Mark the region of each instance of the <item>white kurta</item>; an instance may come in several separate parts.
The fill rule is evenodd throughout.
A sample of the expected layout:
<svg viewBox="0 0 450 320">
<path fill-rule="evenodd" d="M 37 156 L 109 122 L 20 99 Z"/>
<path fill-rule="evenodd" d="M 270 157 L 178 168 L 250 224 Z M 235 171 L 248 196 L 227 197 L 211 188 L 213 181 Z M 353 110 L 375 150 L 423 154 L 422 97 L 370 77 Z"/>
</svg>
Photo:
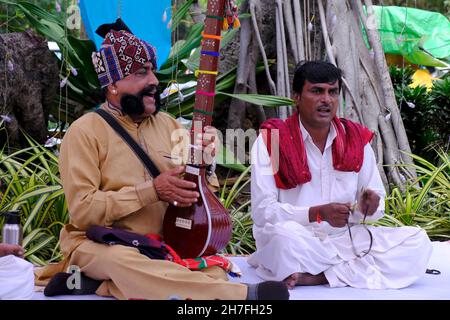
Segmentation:
<svg viewBox="0 0 450 320">
<path fill-rule="evenodd" d="M 347 228 L 336 228 L 325 222 L 309 222 L 309 207 L 335 202 L 342 203 L 353 203 L 358 199 L 360 189 L 369 188 L 374 190 L 381 198 L 379 207 L 373 216 L 367 217 L 367 221 L 377 220 L 383 216 L 385 192 L 377 167 L 373 150 L 369 144 L 364 147 L 364 163 L 359 173 L 335 171 L 332 162 L 332 144 L 337 132 L 332 125 L 323 154 L 319 150 L 305 128 L 300 124 L 312 179 L 310 182 L 289 190 L 278 189 L 273 178 L 269 154 L 260 135 L 252 148 L 252 168 L 251 183 L 253 230 L 257 251 L 249 257 L 248 263 L 256 268 L 257 275 L 266 280 L 282 280 L 295 272 L 308 273 L 315 275 L 323 272 L 331 287 L 347 286 L 378 289 L 406 287 L 413 283 L 425 273 L 432 249 L 431 243 L 425 231 L 415 227 L 390 228 L 368 226 L 373 235 L 373 245 L 369 254 L 361 258 L 355 256 Z M 363 216 L 359 211 L 349 218 L 354 245 L 357 253 L 367 250 L 370 244 L 369 234 L 359 222 Z"/>
<path fill-rule="evenodd" d="M 0 258 L 0 300 L 28 300 L 32 298 L 34 291 L 34 280 L 33 265 L 21 258 L 12 255 L 8 255 Z"/>
</svg>

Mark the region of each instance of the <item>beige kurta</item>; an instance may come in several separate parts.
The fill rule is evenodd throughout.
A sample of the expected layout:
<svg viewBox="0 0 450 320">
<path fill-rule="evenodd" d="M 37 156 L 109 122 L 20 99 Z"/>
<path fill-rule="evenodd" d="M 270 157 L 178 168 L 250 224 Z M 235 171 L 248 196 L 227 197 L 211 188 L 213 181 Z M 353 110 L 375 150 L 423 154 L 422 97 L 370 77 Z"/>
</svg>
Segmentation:
<svg viewBox="0 0 450 320">
<path fill-rule="evenodd" d="M 161 234 L 164 215 L 168 203 L 159 200 L 151 177 L 141 162 L 130 148 L 114 130 L 97 114 L 89 112 L 71 125 L 63 140 L 59 162 L 61 176 L 70 214 L 70 223 L 61 230 L 61 247 L 65 260 L 61 265 L 48 267 L 40 278 L 72 265 L 78 265 L 87 276 L 104 281 L 97 291 L 98 295 L 111 295 L 121 299 L 167 299 L 173 296 L 196 299 L 245 299 L 247 292 L 247 286 L 228 282 L 224 271 L 215 266 L 204 272 L 195 272 L 169 261 L 151 260 L 133 248 L 102 245 L 86 239 L 85 230 L 93 225 L 120 228 L 140 234 Z M 162 172 L 175 167 L 180 159 L 179 153 L 173 152 L 180 143 L 179 136 L 173 133 L 182 127 L 171 116 L 162 112 L 148 118 L 138 125 L 129 118 L 104 105 L 103 108 L 111 112 L 119 122 L 148 153 L 157 167 Z"/>
</svg>

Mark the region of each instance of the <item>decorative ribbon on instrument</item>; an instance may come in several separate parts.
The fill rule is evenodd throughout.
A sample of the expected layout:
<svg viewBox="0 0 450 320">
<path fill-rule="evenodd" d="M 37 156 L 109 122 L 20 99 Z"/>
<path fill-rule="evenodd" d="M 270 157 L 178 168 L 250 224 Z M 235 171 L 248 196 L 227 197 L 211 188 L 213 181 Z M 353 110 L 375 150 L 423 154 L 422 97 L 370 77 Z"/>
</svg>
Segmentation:
<svg viewBox="0 0 450 320">
<path fill-rule="evenodd" d="M 222 36 L 219 35 L 207 34 L 203 32 L 201 34 L 203 38 L 203 39 L 207 39 L 222 40 Z"/>
<path fill-rule="evenodd" d="M 218 57 L 220 56 L 220 53 L 218 52 L 210 51 L 202 50 L 201 53 L 202 54 L 213 56 Z"/>
<path fill-rule="evenodd" d="M 226 0 L 225 5 L 224 16 L 222 17 L 215 15 L 206 15 L 206 18 L 215 19 L 223 22 L 222 30 L 229 30 L 237 28 L 240 26 L 238 15 L 238 8 L 234 0 Z M 203 40 L 207 39 L 216 40 L 222 40 L 222 35 L 217 35 L 209 34 L 202 32 Z M 201 74 L 218 75 L 218 71 L 200 70 L 195 70 L 195 76 L 197 77 Z M 220 57 L 220 53 L 215 51 L 201 50 L 201 55 L 207 55 L 215 57 Z M 196 94 L 206 95 L 204 96 L 213 97 L 215 94 L 215 92 L 208 92 L 197 90 Z"/>
<path fill-rule="evenodd" d="M 195 112 L 206 115 L 211 116 L 213 116 L 213 112 L 208 111 L 200 109 L 193 109 L 193 112 Z M 197 131 L 200 133 L 202 133 L 202 131 Z"/>
<path fill-rule="evenodd" d="M 227 0 L 225 4 L 224 21 L 223 26 L 223 30 L 228 30 L 237 28 L 241 25 L 240 24 L 238 17 L 238 8 L 234 0 Z"/>
<path fill-rule="evenodd" d="M 222 17 L 214 15 L 207 15 L 206 18 L 216 19 L 222 21 L 223 21 L 223 26 L 222 28 L 224 31 L 234 29 L 239 27 L 240 26 L 240 22 L 238 16 L 238 8 L 234 0 L 228 0 L 225 2 L 225 6 L 224 17 Z"/>
<path fill-rule="evenodd" d="M 200 73 L 201 74 L 205 74 L 216 75 L 216 76 L 218 75 L 218 71 L 201 70 L 196 70 L 195 72 L 195 76 L 198 77 Z"/>
<path fill-rule="evenodd" d="M 196 94 L 199 94 L 204 95 L 210 97 L 214 97 L 216 95 L 215 92 L 207 92 L 199 90 L 198 91 L 197 89 Z"/>
<path fill-rule="evenodd" d="M 190 258 L 182 259 L 176 252 L 173 248 L 166 243 L 164 243 L 163 246 L 168 252 L 165 259 L 183 266 L 193 271 L 198 271 L 210 267 L 217 266 L 223 269 L 233 277 L 240 277 L 242 273 L 238 266 L 234 264 L 228 259 L 222 256 L 218 255 L 212 255 L 204 256 L 196 258 Z M 146 237 L 150 239 L 162 242 L 163 240 L 160 235 L 152 234 L 147 234 Z"/>
</svg>

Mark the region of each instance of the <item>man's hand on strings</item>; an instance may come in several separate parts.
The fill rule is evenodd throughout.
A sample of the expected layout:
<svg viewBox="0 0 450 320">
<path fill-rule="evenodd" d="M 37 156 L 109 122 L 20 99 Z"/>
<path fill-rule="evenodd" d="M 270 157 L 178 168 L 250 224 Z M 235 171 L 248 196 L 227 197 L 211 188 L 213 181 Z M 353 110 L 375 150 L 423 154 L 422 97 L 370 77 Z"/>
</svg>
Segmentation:
<svg viewBox="0 0 450 320">
<path fill-rule="evenodd" d="M 211 126 L 205 126 L 203 134 L 198 133 L 195 141 L 195 145 L 202 146 L 203 151 L 203 155 L 205 163 L 211 164 L 216 154 L 216 142 L 219 141 L 218 136 L 217 129 Z"/>
<path fill-rule="evenodd" d="M 365 189 L 360 193 L 358 201 L 358 209 L 362 214 L 366 214 L 367 211 L 367 216 L 369 216 L 373 215 L 376 211 L 379 205 L 380 198 L 378 194 L 374 191 L 370 189 Z"/>
<path fill-rule="evenodd" d="M 320 212 L 320 216 L 321 220 L 326 221 L 332 226 L 340 228 L 345 226 L 348 222 L 350 207 L 349 203 L 343 204 L 345 203 L 331 203 L 319 206 Z"/>
<path fill-rule="evenodd" d="M 203 128 L 203 134 L 199 133 L 197 134 L 195 142 L 196 145 L 201 145 L 203 148 L 204 152 L 210 151 L 209 152 L 213 158 L 216 154 L 216 143 L 219 139 L 217 135 L 217 129 L 211 126 L 207 126 Z"/>
<path fill-rule="evenodd" d="M 200 195 L 198 192 L 194 191 L 197 185 L 193 182 L 187 181 L 179 177 L 185 170 L 185 166 L 181 166 L 174 169 L 163 172 L 158 177 L 154 179 L 154 185 L 157 193 L 160 200 L 168 202 L 175 206 L 184 207 L 188 207 L 197 201 Z"/>
</svg>

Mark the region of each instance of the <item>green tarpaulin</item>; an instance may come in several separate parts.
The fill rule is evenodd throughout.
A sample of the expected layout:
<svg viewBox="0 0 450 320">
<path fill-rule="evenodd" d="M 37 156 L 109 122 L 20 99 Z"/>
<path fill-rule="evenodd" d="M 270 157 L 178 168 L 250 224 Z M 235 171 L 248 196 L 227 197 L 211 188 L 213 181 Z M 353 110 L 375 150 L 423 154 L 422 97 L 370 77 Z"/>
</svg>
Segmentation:
<svg viewBox="0 0 450 320">
<path fill-rule="evenodd" d="M 397 54 L 402 56 L 412 63 L 426 66 L 445 67 L 450 64 L 450 21 L 443 15 L 439 13 L 412 8 L 392 6 L 373 6 L 378 25 L 383 48 L 385 53 Z"/>
</svg>

